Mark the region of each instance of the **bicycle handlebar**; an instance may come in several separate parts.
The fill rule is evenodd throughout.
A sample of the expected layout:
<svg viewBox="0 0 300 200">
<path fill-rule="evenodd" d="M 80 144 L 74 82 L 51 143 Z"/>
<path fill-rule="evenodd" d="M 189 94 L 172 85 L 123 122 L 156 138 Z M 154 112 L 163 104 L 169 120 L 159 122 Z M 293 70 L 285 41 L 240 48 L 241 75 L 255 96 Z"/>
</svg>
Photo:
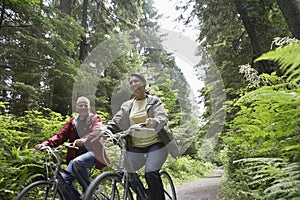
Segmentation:
<svg viewBox="0 0 300 200">
<path fill-rule="evenodd" d="M 73 147 L 73 143 L 64 143 L 64 144 L 58 147 L 54 148 L 53 148 L 49 146 L 44 146 L 39 149 L 39 151 L 46 151 L 50 154 L 51 154 L 55 157 L 58 162 L 61 162 L 61 157 L 59 156 L 59 152 L 60 152 L 65 148 L 72 148 L 79 149 L 78 147 L 74 146 Z"/>
<path fill-rule="evenodd" d="M 109 130 L 108 129 L 100 131 L 99 132 L 97 136 L 90 141 L 92 142 L 99 138 L 100 137 L 106 138 L 107 137 L 111 139 L 112 140 L 119 141 L 119 139 L 126 137 L 128 134 L 129 136 L 132 131 L 152 130 L 155 130 L 152 128 L 148 128 L 144 127 L 147 125 L 144 123 L 140 123 L 142 124 L 137 124 L 130 126 L 127 130 L 119 132 L 114 134 Z"/>
<path fill-rule="evenodd" d="M 78 147 L 74 146 L 73 147 L 73 143 L 64 143 L 64 144 L 58 147 L 54 148 L 50 147 L 51 146 L 46 146 L 46 145 L 40 148 L 39 150 L 41 151 L 46 150 L 51 152 L 51 151 L 55 152 L 59 152 L 63 150 L 63 149 L 67 147 L 68 148 L 72 148 L 79 149 Z"/>
</svg>

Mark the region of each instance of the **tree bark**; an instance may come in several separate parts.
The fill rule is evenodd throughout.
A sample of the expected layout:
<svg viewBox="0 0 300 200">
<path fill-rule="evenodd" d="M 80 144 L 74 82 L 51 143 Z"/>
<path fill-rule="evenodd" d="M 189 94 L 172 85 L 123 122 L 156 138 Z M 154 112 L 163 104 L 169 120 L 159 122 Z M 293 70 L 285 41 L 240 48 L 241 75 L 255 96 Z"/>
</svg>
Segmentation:
<svg viewBox="0 0 300 200">
<path fill-rule="evenodd" d="M 235 3 L 237 8 L 238 12 L 239 13 L 246 30 L 249 36 L 249 38 L 251 42 L 253 50 L 253 53 L 255 58 L 263 53 L 264 53 L 264 51 L 259 38 L 256 31 L 255 27 L 248 16 L 246 0 L 234 0 Z"/>
<path fill-rule="evenodd" d="M 86 56 L 88 51 L 87 46 L 87 39 L 86 34 L 81 36 L 81 41 L 80 46 L 79 59 L 83 61 L 85 57 Z M 88 10 L 87 12 L 88 6 L 88 0 L 84 0 L 83 2 L 82 9 L 82 22 L 81 22 L 83 29 L 84 27 L 85 33 L 88 29 L 88 25 L 87 20 Z"/>
<path fill-rule="evenodd" d="M 299 40 L 300 40 L 300 0 L 277 0 L 277 2 L 284 17 L 286 21 L 293 36 Z"/>
<path fill-rule="evenodd" d="M 73 0 L 60 0 L 60 10 L 65 13 L 69 15 L 71 15 L 72 7 Z"/>
<path fill-rule="evenodd" d="M 239 14 L 240 14 L 241 19 L 249 36 L 253 50 L 253 61 L 258 57 L 264 53 L 265 53 L 265 51 L 263 47 L 260 39 L 257 33 L 255 26 L 252 22 L 248 15 L 247 6 L 247 2 L 244 0 L 234 0 L 236 6 Z M 266 61 L 261 61 L 257 63 L 252 63 L 255 69 L 260 73 L 269 73 L 272 71 L 270 65 L 269 67 Z"/>
<path fill-rule="evenodd" d="M 5 1 L 3 0 L 2 0 L 1 4 L 2 2 L 1 8 L 0 23 L 0 29 L 1 29 L 4 18 L 5 8 Z"/>
</svg>

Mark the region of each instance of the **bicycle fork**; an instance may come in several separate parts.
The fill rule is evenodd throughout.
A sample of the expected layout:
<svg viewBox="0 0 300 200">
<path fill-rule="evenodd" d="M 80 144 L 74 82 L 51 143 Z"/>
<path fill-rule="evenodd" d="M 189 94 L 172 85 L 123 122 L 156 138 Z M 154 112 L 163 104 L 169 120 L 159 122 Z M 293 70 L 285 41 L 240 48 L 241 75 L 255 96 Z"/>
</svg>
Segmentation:
<svg viewBox="0 0 300 200">
<path fill-rule="evenodd" d="M 140 179 L 139 180 L 138 174 L 134 173 L 130 173 L 132 174 L 129 174 L 129 178 L 128 180 L 130 181 L 128 181 L 131 186 L 134 190 L 137 195 L 137 200 L 150 200 L 150 198 L 148 194 L 147 195 L 147 191 Z"/>
<path fill-rule="evenodd" d="M 121 153 L 121 157 L 119 165 L 119 170 L 122 176 L 122 184 L 123 184 L 125 189 L 124 194 L 124 200 L 127 200 L 130 186 L 131 187 L 137 195 L 137 200 L 150 200 L 150 196 L 147 193 L 146 189 L 143 184 L 139 178 L 137 173 L 129 173 L 132 171 L 134 171 L 133 167 L 130 162 L 126 159 L 126 151 L 122 149 Z M 130 172 L 127 171 L 126 168 L 127 167 L 129 170 Z M 126 163 L 126 167 L 125 167 L 125 163 Z"/>
</svg>

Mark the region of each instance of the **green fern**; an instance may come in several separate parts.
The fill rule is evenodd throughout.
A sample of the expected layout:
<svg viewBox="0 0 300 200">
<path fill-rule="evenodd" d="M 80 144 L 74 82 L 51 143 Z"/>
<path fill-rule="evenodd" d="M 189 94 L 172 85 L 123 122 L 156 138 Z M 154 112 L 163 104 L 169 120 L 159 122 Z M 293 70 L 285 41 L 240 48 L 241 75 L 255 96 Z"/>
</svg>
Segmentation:
<svg viewBox="0 0 300 200">
<path fill-rule="evenodd" d="M 249 191 L 245 190 L 244 189 L 243 194 L 253 195 L 257 193 L 257 186 L 261 187 L 263 185 L 270 185 L 263 191 L 266 199 L 296 199 L 300 197 L 300 162 L 292 163 L 288 163 L 284 162 L 282 158 L 248 158 L 246 159 L 242 159 L 232 162 L 235 164 L 239 164 L 239 170 L 237 170 L 237 173 L 242 173 L 244 180 L 247 180 L 248 188 Z"/>
<path fill-rule="evenodd" d="M 299 84 L 300 78 L 300 43 L 299 41 L 294 43 L 293 43 L 286 46 L 280 47 L 272 51 L 270 51 L 257 58 L 255 61 L 268 60 L 276 61 L 280 64 L 280 68 L 285 71 L 285 76 L 287 76 L 287 81 L 291 81 L 296 83 Z"/>
<path fill-rule="evenodd" d="M 296 199 L 300 198 L 300 163 L 298 162 L 296 163 L 292 163 L 281 169 L 282 171 L 283 172 L 277 174 L 277 178 L 276 179 L 272 184 L 271 186 L 266 189 L 265 189 L 264 193 L 265 193 L 267 198 L 270 199 Z"/>
<path fill-rule="evenodd" d="M 279 43 L 284 45 L 259 57 L 256 61 L 267 60 L 278 62 L 285 76 L 279 78 L 274 72 L 269 75 L 265 74 L 259 75 L 259 85 L 249 91 L 244 93 L 242 97 L 235 101 L 233 101 L 231 110 L 235 111 L 236 116 L 228 124 L 228 129 L 225 136 L 222 139 L 225 147 L 222 153 L 222 157 L 225 164 L 226 177 L 225 182 L 222 187 L 222 196 L 226 199 L 282 199 L 286 200 L 293 199 L 300 199 L 300 170 L 299 166 L 300 154 L 300 87 L 300 42 L 288 40 L 288 42 L 284 42 L 280 39 Z M 250 75 L 254 75 L 251 71 Z"/>
</svg>

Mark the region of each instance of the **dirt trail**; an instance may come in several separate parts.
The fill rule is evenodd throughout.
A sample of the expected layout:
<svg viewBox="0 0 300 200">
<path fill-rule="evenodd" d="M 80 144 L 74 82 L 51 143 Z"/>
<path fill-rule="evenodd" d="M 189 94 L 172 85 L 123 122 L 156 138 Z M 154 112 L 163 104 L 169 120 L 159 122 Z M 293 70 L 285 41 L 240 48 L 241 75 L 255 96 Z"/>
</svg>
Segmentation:
<svg viewBox="0 0 300 200">
<path fill-rule="evenodd" d="M 221 176 L 223 172 L 223 170 L 221 167 L 216 170 L 215 174 L 209 177 L 200 179 L 195 181 L 184 184 L 177 187 L 176 186 L 177 199 L 180 200 L 215 200 L 219 198 L 217 198 L 218 188 L 219 190 Z"/>
</svg>

